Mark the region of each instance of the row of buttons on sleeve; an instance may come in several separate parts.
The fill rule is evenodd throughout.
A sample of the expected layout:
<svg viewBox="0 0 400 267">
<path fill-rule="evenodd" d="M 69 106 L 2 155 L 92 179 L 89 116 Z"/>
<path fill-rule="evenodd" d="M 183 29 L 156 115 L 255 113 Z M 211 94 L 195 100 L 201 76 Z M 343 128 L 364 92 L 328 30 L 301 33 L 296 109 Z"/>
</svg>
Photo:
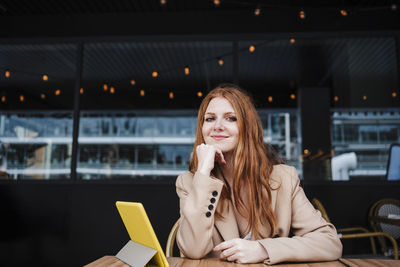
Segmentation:
<svg viewBox="0 0 400 267">
<path fill-rule="evenodd" d="M 209 217 L 213 214 L 210 211 L 214 209 L 214 206 L 212 204 L 216 202 L 216 201 L 215 197 L 218 196 L 218 192 L 217 191 L 213 191 L 212 194 L 213 196 L 210 200 L 211 203 L 213 203 L 209 205 L 208 208 L 209 210 L 211 210 L 206 213 L 206 217 Z"/>
</svg>

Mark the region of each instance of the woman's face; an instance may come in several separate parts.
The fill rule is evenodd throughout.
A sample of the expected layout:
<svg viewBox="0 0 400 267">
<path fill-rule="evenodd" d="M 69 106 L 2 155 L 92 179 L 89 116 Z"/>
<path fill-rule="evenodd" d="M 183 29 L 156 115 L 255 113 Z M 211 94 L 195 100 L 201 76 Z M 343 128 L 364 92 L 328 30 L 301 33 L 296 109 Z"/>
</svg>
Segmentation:
<svg viewBox="0 0 400 267">
<path fill-rule="evenodd" d="M 204 120 L 202 128 L 202 132 L 205 143 L 209 145 L 213 145 L 220 149 L 224 153 L 232 151 L 236 147 L 238 143 L 239 131 L 237 123 L 237 118 L 234 110 L 232 106 L 228 100 L 222 97 L 216 97 L 211 100 L 207 108 L 204 116 Z"/>
</svg>

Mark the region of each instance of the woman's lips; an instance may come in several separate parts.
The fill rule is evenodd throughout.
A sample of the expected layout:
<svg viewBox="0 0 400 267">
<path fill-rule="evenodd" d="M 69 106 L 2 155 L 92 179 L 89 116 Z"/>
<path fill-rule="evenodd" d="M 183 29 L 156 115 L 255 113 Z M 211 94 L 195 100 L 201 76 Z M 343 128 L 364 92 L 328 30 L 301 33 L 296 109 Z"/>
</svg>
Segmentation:
<svg viewBox="0 0 400 267">
<path fill-rule="evenodd" d="M 228 136 L 218 135 L 213 135 L 212 138 L 217 141 L 219 141 L 224 140 L 228 138 Z"/>
</svg>

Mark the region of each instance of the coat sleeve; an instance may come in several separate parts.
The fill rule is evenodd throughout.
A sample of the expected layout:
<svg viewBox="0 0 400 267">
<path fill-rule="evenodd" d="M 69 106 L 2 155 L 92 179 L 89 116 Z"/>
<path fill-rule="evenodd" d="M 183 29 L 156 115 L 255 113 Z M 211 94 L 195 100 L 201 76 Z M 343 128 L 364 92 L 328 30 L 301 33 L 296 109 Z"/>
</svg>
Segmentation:
<svg viewBox="0 0 400 267">
<path fill-rule="evenodd" d="M 214 213 L 216 209 L 223 186 L 223 182 L 218 179 L 207 176 L 197 172 L 194 175 L 187 173 L 180 175 L 177 179 L 176 184 L 176 188 L 180 201 L 180 223 L 177 235 L 177 244 L 181 252 L 187 257 L 194 259 L 199 259 L 204 257 L 213 249 L 214 245 L 212 240 L 212 236 L 214 228 Z"/>
<path fill-rule="evenodd" d="M 336 260 L 342 256 L 342 245 L 337 235 L 336 229 L 331 223 L 327 223 L 322 217 L 320 212 L 314 209 L 314 208 L 305 195 L 304 190 L 299 186 L 300 181 L 295 168 L 291 167 L 289 173 L 290 173 L 291 199 L 291 229 L 294 235 L 293 237 L 281 237 L 264 239 L 259 241 L 267 251 L 269 255 L 269 259 L 265 259 L 264 263 L 269 264 L 274 264 L 286 261 L 325 261 Z"/>
</svg>

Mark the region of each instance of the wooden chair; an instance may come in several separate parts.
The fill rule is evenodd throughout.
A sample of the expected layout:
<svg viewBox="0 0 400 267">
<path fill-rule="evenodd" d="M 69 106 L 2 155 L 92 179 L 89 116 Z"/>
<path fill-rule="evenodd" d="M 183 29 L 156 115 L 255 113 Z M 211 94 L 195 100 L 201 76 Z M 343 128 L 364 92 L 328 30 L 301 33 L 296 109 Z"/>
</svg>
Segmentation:
<svg viewBox="0 0 400 267">
<path fill-rule="evenodd" d="M 174 246 L 177 232 L 179 228 L 180 217 L 175 223 L 171 229 L 170 233 L 167 240 L 166 249 L 166 257 L 172 257 L 174 256 L 173 253 Z"/>
<path fill-rule="evenodd" d="M 366 238 L 370 238 L 371 246 L 372 251 L 374 255 L 377 255 L 376 246 L 375 242 L 374 237 L 379 237 L 381 238 L 386 237 L 392 244 L 395 250 L 393 256 L 395 260 L 398 260 L 398 248 L 396 240 L 393 237 L 386 233 L 381 231 L 371 232 L 367 229 L 363 227 L 352 227 L 346 228 L 337 229 L 339 239 L 343 239 Z M 312 201 L 312 203 L 316 209 L 320 211 L 322 216 L 327 222 L 331 222 L 325 209 L 322 204 L 318 199 L 314 198 Z M 342 234 L 347 233 L 349 234 Z"/>
<path fill-rule="evenodd" d="M 371 208 L 369 212 L 369 222 L 371 227 L 374 231 L 387 233 L 395 239 L 400 240 L 400 200 L 397 199 L 385 198 L 374 203 Z M 385 254 L 391 254 L 384 239 L 380 236 L 378 239 Z M 393 249 L 396 250 L 395 246 Z"/>
</svg>

